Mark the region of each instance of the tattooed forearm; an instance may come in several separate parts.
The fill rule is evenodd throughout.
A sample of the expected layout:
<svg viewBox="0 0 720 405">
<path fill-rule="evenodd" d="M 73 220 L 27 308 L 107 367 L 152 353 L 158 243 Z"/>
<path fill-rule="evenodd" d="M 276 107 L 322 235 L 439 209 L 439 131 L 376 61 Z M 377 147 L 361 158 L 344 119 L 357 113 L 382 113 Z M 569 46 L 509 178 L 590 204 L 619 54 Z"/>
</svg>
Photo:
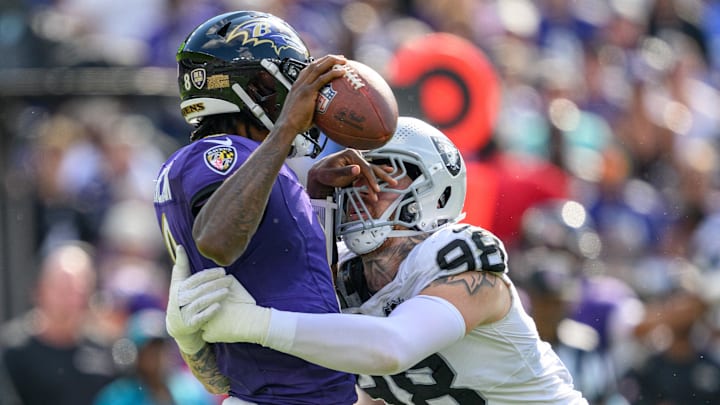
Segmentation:
<svg viewBox="0 0 720 405">
<path fill-rule="evenodd" d="M 236 234 L 249 235 L 248 240 L 254 234 L 265 210 L 269 196 L 281 166 L 287 155 L 286 151 L 281 154 L 278 148 L 259 148 L 242 167 L 240 174 L 232 179 L 236 181 L 232 190 L 234 195 L 231 199 L 235 202 L 226 206 L 225 210 L 232 209 L 231 215 L 226 212 L 225 219 Z M 252 174 L 245 174 L 246 169 L 251 170 Z"/>
<path fill-rule="evenodd" d="M 225 375 L 221 374 L 217 366 L 215 355 L 210 345 L 205 345 L 200 351 L 192 355 L 181 352 L 181 355 L 193 374 L 203 385 L 207 391 L 213 394 L 226 394 L 229 390 L 229 380 Z"/>
<path fill-rule="evenodd" d="M 431 285 L 435 286 L 440 285 L 459 285 L 464 286 L 469 295 L 475 295 L 484 287 L 493 288 L 499 280 L 496 275 L 480 271 L 482 272 L 472 272 L 457 276 L 451 276 L 440 278 L 432 282 Z"/>
</svg>

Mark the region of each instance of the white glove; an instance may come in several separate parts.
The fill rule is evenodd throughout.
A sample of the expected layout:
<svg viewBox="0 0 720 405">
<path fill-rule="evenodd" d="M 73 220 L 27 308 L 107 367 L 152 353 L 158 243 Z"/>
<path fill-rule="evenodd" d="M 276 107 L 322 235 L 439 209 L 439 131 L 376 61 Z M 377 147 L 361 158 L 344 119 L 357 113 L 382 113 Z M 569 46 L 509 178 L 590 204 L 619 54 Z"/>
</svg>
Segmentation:
<svg viewBox="0 0 720 405">
<path fill-rule="evenodd" d="M 271 309 L 257 306 L 255 300 L 245 288 L 234 278 L 230 286 L 230 292 L 221 304 L 221 310 L 203 326 L 202 338 L 207 342 L 225 342 L 230 343 L 241 342 L 254 343 L 265 345 L 267 338 L 271 314 Z"/>
<path fill-rule="evenodd" d="M 206 344 L 202 339 L 200 327 L 220 309 L 220 301 L 224 299 L 229 292 L 229 287 L 234 277 L 226 274 L 224 269 L 219 267 L 203 270 L 191 276 L 189 262 L 183 246 L 178 246 L 176 252 L 176 260 L 172 272 L 166 316 L 166 327 L 168 332 L 175 340 L 181 351 L 187 354 L 195 354 Z"/>
</svg>

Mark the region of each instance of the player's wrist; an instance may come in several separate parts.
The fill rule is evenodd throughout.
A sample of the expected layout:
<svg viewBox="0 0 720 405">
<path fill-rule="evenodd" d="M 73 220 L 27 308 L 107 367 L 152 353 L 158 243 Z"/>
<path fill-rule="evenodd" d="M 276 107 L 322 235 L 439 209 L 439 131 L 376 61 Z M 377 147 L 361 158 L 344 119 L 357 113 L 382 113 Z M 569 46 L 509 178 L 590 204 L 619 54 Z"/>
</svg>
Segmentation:
<svg viewBox="0 0 720 405">
<path fill-rule="evenodd" d="M 189 355 L 193 355 L 200 351 L 207 343 L 202 338 L 201 333 L 197 332 L 195 333 L 174 337 L 173 337 L 180 351 L 184 353 Z"/>
<path fill-rule="evenodd" d="M 269 314 L 269 322 L 262 345 L 282 352 L 288 352 L 292 346 L 294 341 L 297 325 L 297 316 L 295 313 L 270 309 Z"/>
<path fill-rule="evenodd" d="M 289 120 L 285 119 L 281 116 L 275 124 L 274 128 L 271 132 L 271 136 L 275 137 L 283 143 L 283 145 L 287 144 L 288 148 L 291 146 L 296 136 L 306 131 L 307 129 L 302 129 L 297 125 Z"/>
</svg>

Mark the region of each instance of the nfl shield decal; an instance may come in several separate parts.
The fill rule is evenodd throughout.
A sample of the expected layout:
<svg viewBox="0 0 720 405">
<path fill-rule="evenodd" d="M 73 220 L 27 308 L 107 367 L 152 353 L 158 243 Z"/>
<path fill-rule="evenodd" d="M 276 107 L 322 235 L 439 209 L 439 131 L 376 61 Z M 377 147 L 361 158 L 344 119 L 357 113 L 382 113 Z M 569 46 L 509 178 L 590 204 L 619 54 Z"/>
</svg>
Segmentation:
<svg viewBox="0 0 720 405">
<path fill-rule="evenodd" d="M 196 68 L 198 69 L 195 69 L 190 72 L 192 84 L 198 89 L 202 89 L 204 87 L 206 80 L 206 73 L 205 69 L 201 68 Z"/>
<path fill-rule="evenodd" d="M 219 174 L 225 175 L 232 169 L 236 161 L 237 152 L 234 146 L 217 145 L 207 150 L 204 155 L 205 164 L 212 170 Z"/>
<path fill-rule="evenodd" d="M 329 84 L 321 88 L 316 101 L 316 112 L 321 114 L 325 113 L 329 105 L 332 101 L 337 93 L 337 91 L 333 89 L 332 85 Z"/>
</svg>

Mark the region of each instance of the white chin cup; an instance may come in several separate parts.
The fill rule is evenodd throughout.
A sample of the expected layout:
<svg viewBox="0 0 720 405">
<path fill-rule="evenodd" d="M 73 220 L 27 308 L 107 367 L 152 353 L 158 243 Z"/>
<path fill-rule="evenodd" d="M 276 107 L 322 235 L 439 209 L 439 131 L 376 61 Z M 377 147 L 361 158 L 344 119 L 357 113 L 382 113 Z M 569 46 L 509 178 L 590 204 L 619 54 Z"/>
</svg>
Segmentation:
<svg viewBox="0 0 720 405">
<path fill-rule="evenodd" d="M 288 158 L 298 158 L 308 156 L 310 156 L 314 150 L 314 145 L 306 136 L 299 134 L 295 138 L 291 146 L 291 150 Z"/>
<path fill-rule="evenodd" d="M 358 255 L 362 255 L 370 252 L 380 247 L 387 238 L 392 229 L 391 225 L 387 225 L 369 229 L 363 229 L 356 231 L 347 233 L 343 235 L 343 239 L 348 249 Z"/>
</svg>

